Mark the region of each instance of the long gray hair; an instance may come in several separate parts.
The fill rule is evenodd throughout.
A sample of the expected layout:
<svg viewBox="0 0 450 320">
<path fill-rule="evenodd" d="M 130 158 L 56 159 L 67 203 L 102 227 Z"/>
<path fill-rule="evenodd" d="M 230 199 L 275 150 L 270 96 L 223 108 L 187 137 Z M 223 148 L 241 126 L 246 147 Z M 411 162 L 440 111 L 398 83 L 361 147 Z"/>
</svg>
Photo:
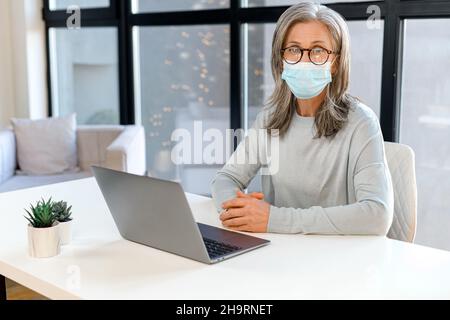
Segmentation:
<svg viewBox="0 0 450 320">
<path fill-rule="evenodd" d="M 272 49 L 272 72 L 275 82 L 275 89 L 268 101 L 268 107 L 274 109 L 269 118 L 266 127 L 268 131 L 277 130 L 281 136 L 287 131 L 294 115 L 296 98 L 291 92 L 287 84 L 281 78 L 283 67 L 283 61 L 281 53 L 288 32 L 293 25 L 300 22 L 318 21 L 326 25 L 332 37 L 333 46 L 332 50 L 338 53 L 336 57 L 337 68 L 332 81 L 326 88 L 326 98 L 315 116 L 316 138 L 335 136 L 344 125 L 347 120 L 350 106 L 356 99 L 347 93 L 349 83 L 350 65 L 350 39 L 347 25 L 343 17 L 333 10 L 321 5 L 305 2 L 290 7 L 279 18 L 273 38 Z"/>
</svg>

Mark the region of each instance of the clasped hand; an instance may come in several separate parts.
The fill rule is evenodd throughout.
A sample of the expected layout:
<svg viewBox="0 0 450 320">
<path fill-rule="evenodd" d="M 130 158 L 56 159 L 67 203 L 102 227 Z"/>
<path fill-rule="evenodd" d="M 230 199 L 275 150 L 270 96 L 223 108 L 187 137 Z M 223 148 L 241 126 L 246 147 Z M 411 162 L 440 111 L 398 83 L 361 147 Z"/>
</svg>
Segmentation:
<svg viewBox="0 0 450 320">
<path fill-rule="evenodd" d="M 246 194 L 240 191 L 237 191 L 237 197 L 227 201 L 222 204 L 223 211 L 220 216 L 223 226 L 231 230 L 258 233 L 267 233 L 270 211 L 270 204 L 264 201 L 264 194 L 258 193 Z"/>
</svg>

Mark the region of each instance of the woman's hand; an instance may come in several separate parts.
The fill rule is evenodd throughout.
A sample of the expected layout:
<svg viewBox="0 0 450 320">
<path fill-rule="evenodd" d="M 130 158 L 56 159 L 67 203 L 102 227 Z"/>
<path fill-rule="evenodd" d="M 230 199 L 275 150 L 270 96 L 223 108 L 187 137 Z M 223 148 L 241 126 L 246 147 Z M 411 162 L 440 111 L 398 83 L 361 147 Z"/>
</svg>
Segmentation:
<svg viewBox="0 0 450 320">
<path fill-rule="evenodd" d="M 223 203 L 222 207 L 225 211 L 219 216 L 224 226 L 235 231 L 239 231 L 259 233 L 263 233 L 267 232 L 270 210 L 270 204 L 264 201 L 264 195 L 261 193 L 254 193 L 247 195 L 238 190 L 236 198 Z"/>
<path fill-rule="evenodd" d="M 237 190 L 237 198 L 254 198 L 259 200 L 263 200 L 264 198 L 264 194 L 260 192 L 255 192 L 250 194 L 246 194 L 239 190 L 238 192 Z"/>
</svg>

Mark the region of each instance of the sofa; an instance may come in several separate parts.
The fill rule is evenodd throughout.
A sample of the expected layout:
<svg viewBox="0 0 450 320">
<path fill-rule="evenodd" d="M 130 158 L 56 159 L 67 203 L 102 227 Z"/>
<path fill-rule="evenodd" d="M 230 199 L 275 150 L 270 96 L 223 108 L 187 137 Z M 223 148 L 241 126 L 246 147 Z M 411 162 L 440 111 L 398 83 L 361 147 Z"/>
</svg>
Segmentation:
<svg viewBox="0 0 450 320">
<path fill-rule="evenodd" d="M 18 165 L 17 162 L 16 142 L 14 132 L 10 129 L 5 129 L 0 131 L 0 193 L 50 184 L 91 177 L 92 175 L 90 167 L 94 165 L 113 169 L 143 176 L 146 172 L 145 145 L 145 135 L 143 126 L 95 125 L 97 126 L 77 126 L 77 157 L 79 170 L 56 175 L 38 176 L 30 176 L 17 174 Z"/>
</svg>

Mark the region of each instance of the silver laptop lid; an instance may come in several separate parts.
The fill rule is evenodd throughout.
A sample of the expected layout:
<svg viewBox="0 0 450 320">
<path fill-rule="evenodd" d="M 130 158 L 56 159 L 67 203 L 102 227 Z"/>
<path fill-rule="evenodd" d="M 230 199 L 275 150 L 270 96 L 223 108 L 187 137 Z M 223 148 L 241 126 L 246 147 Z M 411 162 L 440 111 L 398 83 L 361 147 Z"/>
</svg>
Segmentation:
<svg viewBox="0 0 450 320">
<path fill-rule="evenodd" d="M 127 240 L 152 247 L 182 256 L 206 263 L 210 263 L 210 259 L 197 224 L 193 216 L 184 192 L 180 184 L 149 177 L 133 175 L 126 173 L 98 167 L 92 167 L 95 177 L 120 233 Z"/>
</svg>

